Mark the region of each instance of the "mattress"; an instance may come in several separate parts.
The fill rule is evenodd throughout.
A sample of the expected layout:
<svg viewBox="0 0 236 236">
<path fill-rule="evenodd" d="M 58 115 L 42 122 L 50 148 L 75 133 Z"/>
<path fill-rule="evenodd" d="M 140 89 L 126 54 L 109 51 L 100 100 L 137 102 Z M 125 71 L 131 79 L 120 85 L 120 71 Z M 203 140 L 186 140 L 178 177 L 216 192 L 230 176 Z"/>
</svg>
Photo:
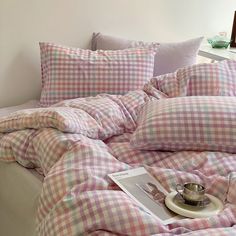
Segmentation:
<svg viewBox="0 0 236 236">
<path fill-rule="evenodd" d="M 37 205 L 38 200 L 39 196 L 42 186 L 42 181 L 43 177 L 36 173 L 36 171 L 30 171 L 16 163 L 6 163 L 0 162 L 0 220 L 0 235 L 16 235 L 20 236 L 35 235 L 35 224 Z"/>
<path fill-rule="evenodd" d="M 38 105 L 39 101 L 37 100 L 31 100 L 23 104 L 16 106 L 7 107 L 3 108 L 0 108 L 0 117 L 5 116 L 11 113 L 19 110 L 26 109 L 34 108 L 38 107 Z"/>
<path fill-rule="evenodd" d="M 31 169 L 27 169 L 15 162 L 13 163 L 8 163 L 0 162 L 0 235 L 5 235 L 9 236 L 13 235 L 24 236 L 31 236 L 36 235 L 36 230 L 35 223 L 38 198 L 41 191 L 42 186 L 43 176 L 39 175 L 35 170 Z M 0 117 L 7 115 L 15 111 L 28 108 L 33 108 L 37 107 L 38 101 L 33 100 L 19 106 L 9 107 L 0 109 Z"/>
</svg>

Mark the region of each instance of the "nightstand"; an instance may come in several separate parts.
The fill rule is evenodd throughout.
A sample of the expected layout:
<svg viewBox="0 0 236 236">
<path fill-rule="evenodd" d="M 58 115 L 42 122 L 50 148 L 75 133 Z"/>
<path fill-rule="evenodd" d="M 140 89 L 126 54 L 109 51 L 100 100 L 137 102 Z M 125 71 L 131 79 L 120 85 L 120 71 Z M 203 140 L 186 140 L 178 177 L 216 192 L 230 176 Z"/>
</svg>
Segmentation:
<svg viewBox="0 0 236 236">
<path fill-rule="evenodd" d="M 199 50 L 199 51 L 198 55 L 204 57 L 211 59 L 212 62 L 217 61 L 219 61 L 227 59 L 236 60 L 236 48 L 230 48 L 226 49 L 222 48 L 218 49 L 219 48 L 212 48 L 211 45 L 202 45 Z"/>
</svg>

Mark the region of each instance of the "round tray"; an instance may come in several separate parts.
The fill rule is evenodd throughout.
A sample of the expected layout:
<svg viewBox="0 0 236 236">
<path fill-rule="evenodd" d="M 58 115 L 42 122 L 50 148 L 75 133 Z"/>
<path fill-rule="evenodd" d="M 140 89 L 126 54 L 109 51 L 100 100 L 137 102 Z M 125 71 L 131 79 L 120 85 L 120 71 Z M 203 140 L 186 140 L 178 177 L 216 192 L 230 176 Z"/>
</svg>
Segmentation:
<svg viewBox="0 0 236 236">
<path fill-rule="evenodd" d="M 200 207 L 194 206 L 176 201 L 175 202 L 175 198 L 177 194 L 177 192 L 171 192 L 166 196 L 165 201 L 166 206 L 171 210 L 176 213 L 183 216 L 191 218 L 203 218 L 212 216 L 218 214 L 223 208 L 223 203 L 217 198 L 212 195 L 208 194 L 205 195 L 210 199 L 210 203 L 204 207 Z"/>
</svg>

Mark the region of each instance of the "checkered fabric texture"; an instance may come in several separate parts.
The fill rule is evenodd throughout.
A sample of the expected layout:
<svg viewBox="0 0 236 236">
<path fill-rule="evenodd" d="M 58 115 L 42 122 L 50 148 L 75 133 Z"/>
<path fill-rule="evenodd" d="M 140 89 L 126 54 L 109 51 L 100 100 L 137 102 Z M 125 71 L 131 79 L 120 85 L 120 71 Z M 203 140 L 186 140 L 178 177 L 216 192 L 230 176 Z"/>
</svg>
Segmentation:
<svg viewBox="0 0 236 236">
<path fill-rule="evenodd" d="M 186 77 L 187 84 L 186 93 L 187 96 L 236 96 L 236 82 L 235 78 L 236 72 L 236 61 L 232 60 L 227 60 L 216 63 L 201 64 L 190 67 L 182 72 L 182 78 Z"/>
<path fill-rule="evenodd" d="M 129 91 L 138 89 L 142 89 L 143 85 L 153 76 L 154 60 L 155 52 L 150 49 L 138 48 L 114 51 L 93 51 L 75 48 L 71 48 L 48 43 L 40 43 L 42 79 L 42 89 L 40 101 L 40 105 L 45 107 L 66 99 L 93 96 L 100 93 L 119 94 L 123 94 Z"/>
<path fill-rule="evenodd" d="M 202 151 L 206 150 L 228 152 L 236 153 L 236 118 L 236 97 L 210 96 L 192 96 L 190 97 L 180 97 L 148 102 L 144 107 L 139 119 L 138 126 L 131 140 L 131 143 L 134 148 L 146 150 L 165 150 L 170 151 L 193 150 Z"/>
<path fill-rule="evenodd" d="M 159 151 L 142 151 L 133 149 L 130 144 L 130 140 L 136 127 L 138 114 L 145 103 L 154 99 L 153 94 L 149 95 L 142 91 L 135 91 L 122 96 L 103 95 L 92 98 L 87 98 L 68 100 L 46 110 L 42 109 L 18 112 L 11 116 L 0 119 L 1 129 L 9 132 L 0 134 L 0 160 L 7 162 L 17 161 L 26 167 L 35 168 L 43 173 L 45 177 L 38 206 L 37 221 L 37 228 L 39 236 L 114 235 L 146 236 L 153 235 L 202 235 L 209 236 L 236 235 L 236 190 L 236 154 L 222 152 L 196 151 L 163 152 Z M 176 183 L 183 183 L 189 181 L 195 181 L 207 185 L 207 192 L 216 196 L 225 203 L 224 210 L 218 215 L 209 218 L 197 219 L 183 219 L 164 226 L 159 219 L 154 218 L 141 209 L 138 204 L 131 199 L 110 180 L 107 175 L 111 173 L 129 169 L 144 166 L 169 191 L 175 187 Z M 99 133 L 95 125 L 95 138 L 88 137 L 94 127 L 84 124 L 85 119 L 81 118 L 81 125 L 76 125 L 74 118 L 79 114 L 87 113 L 87 117 L 94 120 L 95 124 L 99 126 Z M 82 127 L 73 129 L 73 132 L 64 132 L 57 127 Z M 49 121 L 55 118 L 54 127 L 48 127 Z M 34 116 L 37 110 L 39 115 Z M 41 125 L 35 126 L 38 122 Z M 65 119 L 65 109 L 67 115 Z M 64 122 L 68 119 L 68 124 Z"/>
<path fill-rule="evenodd" d="M 198 64 L 179 69 L 176 72 L 168 74 L 155 77 L 151 80 L 151 84 L 156 90 L 160 91 L 169 97 L 188 96 L 236 96 L 236 82 L 235 78 L 236 72 L 236 61 L 230 60 L 225 60 L 216 63 L 212 63 Z"/>
<path fill-rule="evenodd" d="M 172 97 L 186 96 L 186 81 L 180 79 L 177 72 L 173 72 L 175 73 L 171 73 L 158 76 L 151 79 L 150 82 L 145 85 L 144 89 L 148 91 L 152 91 L 152 93 L 159 94 L 160 98 L 167 97 L 171 98 Z M 182 83 L 182 84 L 179 83 L 183 82 Z M 162 94 L 159 93 L 161 92 Z"/>
</svg>

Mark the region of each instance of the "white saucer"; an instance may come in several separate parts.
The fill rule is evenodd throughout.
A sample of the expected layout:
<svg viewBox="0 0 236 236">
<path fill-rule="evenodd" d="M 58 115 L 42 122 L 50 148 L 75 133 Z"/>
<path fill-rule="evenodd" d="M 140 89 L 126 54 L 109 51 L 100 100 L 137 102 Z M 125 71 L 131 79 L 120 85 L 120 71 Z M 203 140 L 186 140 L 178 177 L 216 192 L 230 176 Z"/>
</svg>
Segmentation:
<svg viewBox="0 0 236 236">
<path fill-rule="evenodd" d="M 165 199 L 165 203 L 168 208 L 174 212 L 180 215 L 191 218 L 203 218 L 212 216 L 218 214 L 223 208 L 223 203 L 217 198 L 212 195 L 208 194 L 205 195 L 210 199 L 210 203 L 203 208 L 201 208 L 182 203 L 177 203 L 179 202 L 174 201 L 175 195 L 176 197 L 177 191 L 176 193 L 175 191 L 168 194 Z"/>
</svg>

